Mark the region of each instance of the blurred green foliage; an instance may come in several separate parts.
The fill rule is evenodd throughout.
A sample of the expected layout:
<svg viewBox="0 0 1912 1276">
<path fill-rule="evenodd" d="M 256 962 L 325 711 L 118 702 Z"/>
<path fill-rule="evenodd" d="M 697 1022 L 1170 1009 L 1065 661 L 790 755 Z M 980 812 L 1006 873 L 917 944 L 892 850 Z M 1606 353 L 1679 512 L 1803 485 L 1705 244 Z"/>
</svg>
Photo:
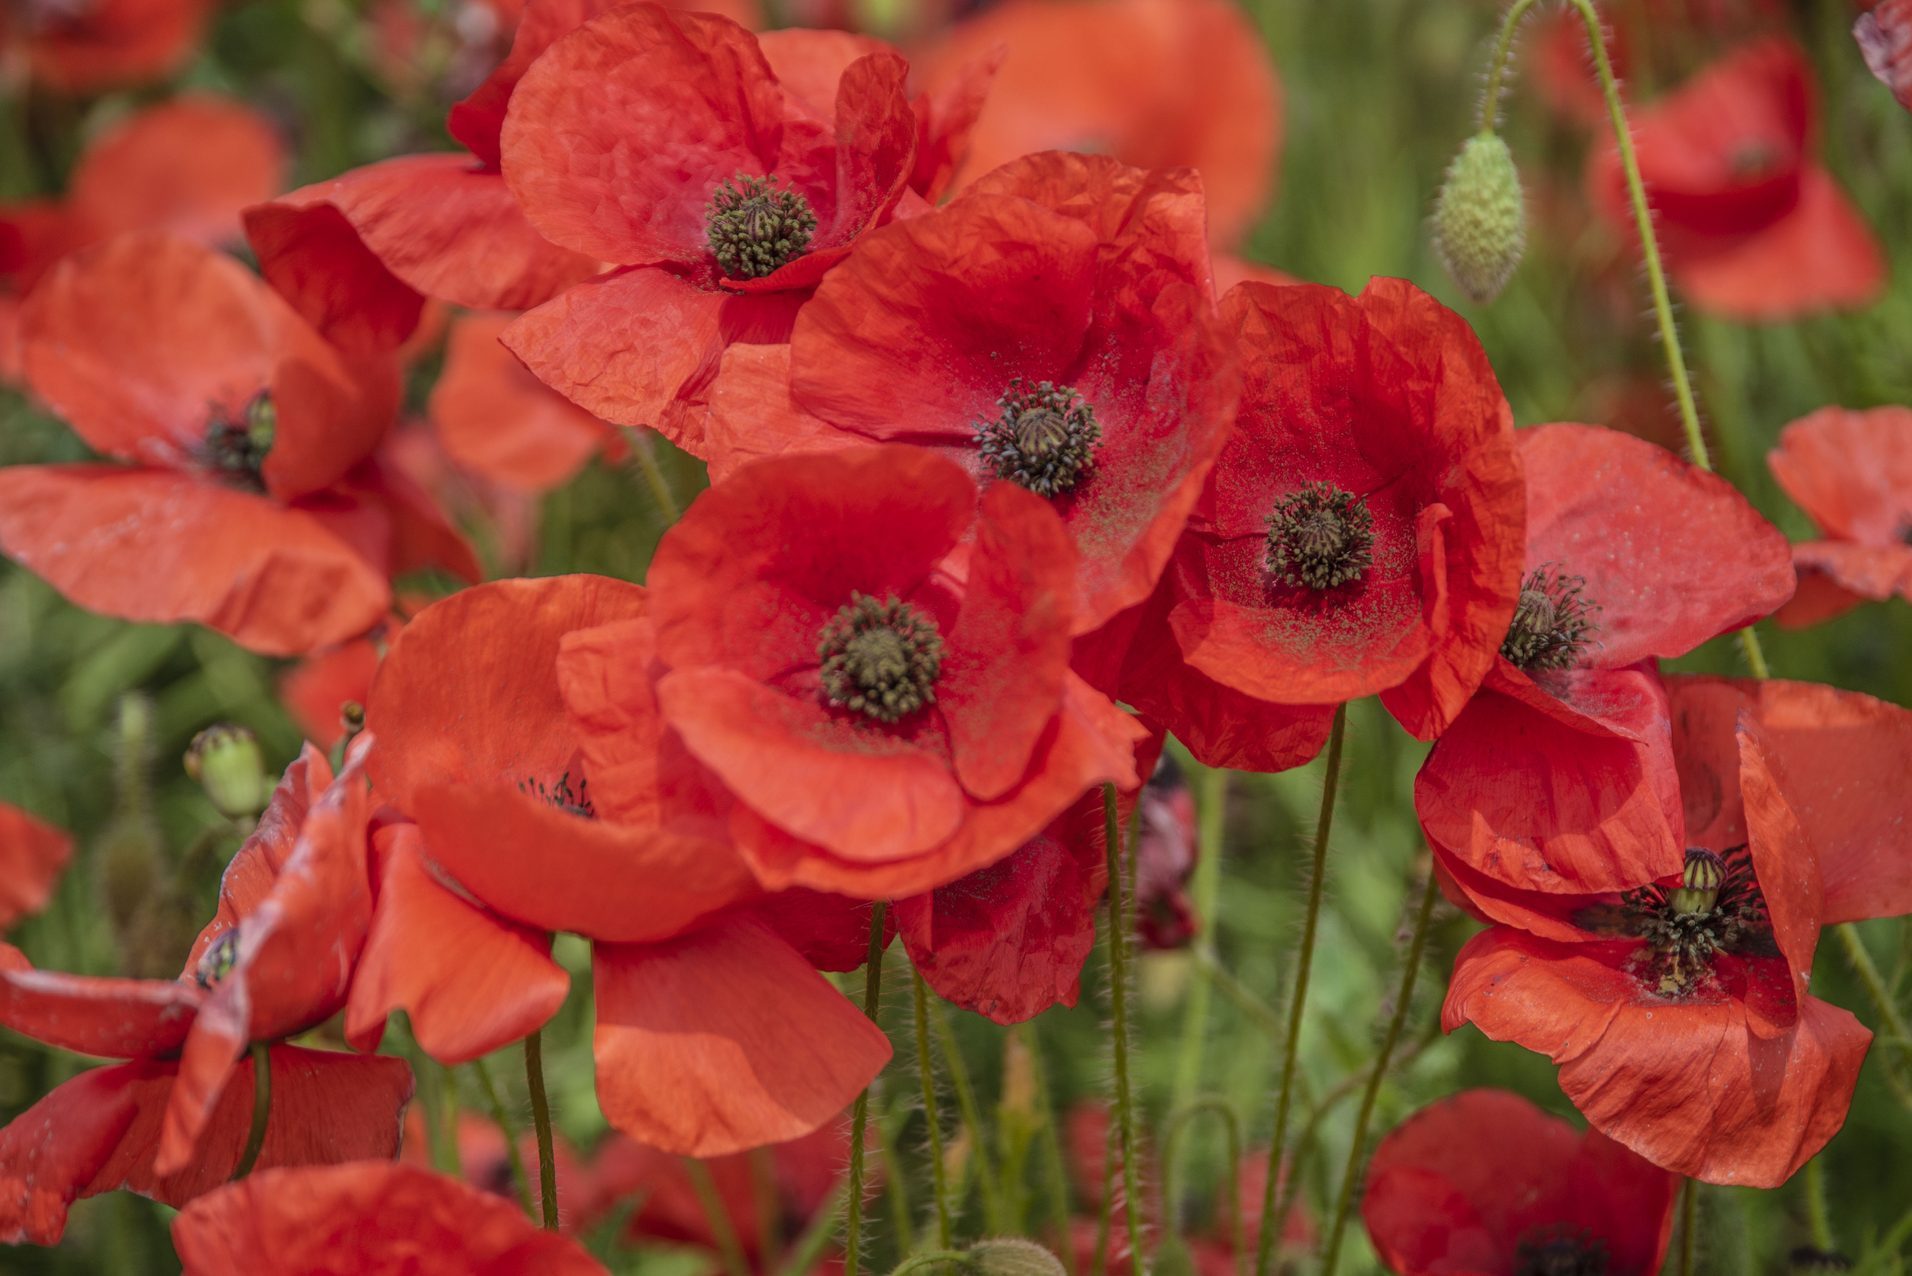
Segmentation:
<svg viewBox="0 0 1912 1276">
<path fill-rule="evenodd" d="M 1534 218 L 1527 259 L 1497 303 L 1474 307 L 1440 272 L 1424 231 L 1440 175 L 1471 126 L 1496 7 L 1479 0 L 1262 0 L 1253 8 L 1285 79 L 1287 122 L 1279 192 L 1249 254 L 1299 276 L 1357 291 L 1371 274 L 1407 276 L 1467 316 L 1485 342 L 1520 423 L 1598 418 L 1601 386 L 1663 374 L 1636 277 L 1629 310 L 1609 304 L 1611 243 L 1576 210 L 1586 138 L 1550 113 L 1517 75 L 1503 125 L 1534 206 L 1567 206 L 1567 214 Z M 43 966 L 102 974 L 126 968 L 107 905 L 116 848 L 149 846 L 170 865 L 217 817 L 178 765 L 192 733 L 217 720 L 251 727 L 276 766 L 295 755 L 299 736 L 275 697 L 282 668 L 200 630 L 127 625 L 76 611 L 28 573 L 0 564 L 0 796 L 75 832 L 81 850 L 50 909 L 9 936 Z M 1912 403 L 1912 192 L 1906 159 L 1912 121 L 1864 71 L 1849 33 L 1846 5 L 1799 3 L 1799 30 L 1822 73 L 1824 157 L 1884 240 L 1894 268 L 1890 294 L 1867 312 L 1755 328 L 1682 316 L 1720 469 L 1794 538 L 1811 529 L 1774 487 L 1762 460 L 1783 424 L 1823 404 Z M 1136 1017 L 1138 1085 L 1149 1131 L 1195 1094 L 1217 1094 L 1242 1116 L 1250 1147 L 1268 1135 L 1279 1013 L 1304 893 L 1305 852 L 1321 789 L 1320 762 L 1289 775 L 1228 777 L 1217 907 L 1195 952 L 1141 956 Z M 1294 1129 L 1370 1058 L 1426 863 L 1409 796 L 1424 746 L 1407 739 L 1374 703 L 1355 704 L 1302 1057 L 1305 1082 Z M 183 84 L 239 95 L 275 115 L 295 141 L 297 183 L 407 150 L 442 146 L 441 102 L 380 83 L 366 13 L 343 0 L 259 0 L 227 9 Z M 1099 951 L 1078 1009 L 1053 1012 L 1014 1037 L 961 1011 L 948 1014 L 979 1107 L 1028 1183 L 989 1203 L 967 1192 L 959 1236 L 1044 1227 L 1042 1112 L 1003 1071 L 1021 1044 L 1036 1047 L 1058 1109 L 1106 1094 L 1109 1066 Z M 1473 924 L 1443 910 L 1409 1025 L 1407 1062 L 1381 1091 L 1379 1133 L 1426 1101 L 1465 1086 L 1506 1085 L 1568 1115 L 1546 1060 L 1473 1033 L 1431 1037 L 1446 970 Z M 1906 1149 L 1912 1121 L 1880 1080 L 1881 1043 L 1866 1066 L 1846 1127 L 1823 1158 L 1832 1233 L 1858 1254 L 1903 1222 L 1912 1194 Z M 636 471 L 600 463 L 544 504 L 534 569 L 641 577 L 665 520 Z M 1823 681 L 1912 705 L 1912 607 L 1871 605 L 1809 632 L 1761 631 L 1776 676 Z M 80 1204 L 61 1249 L 0 1251 L 6 1273 L 174 1272 L 164 1207 L 121 1194 Z M 1704 1189 L 1699 1270 L 1724 1276 L 1784 1272 L 1786 1251 L 1807 1240 L 1805 1176 L 1777 1192 Z M 0 195 L 54 191 L 83 139 L 156 90 L 78 105 L 40 94 L 5 104 Z M 603 1134 L 591 1083 L 589 957 L 581 943 L 560 942 L 575 991 L 547 1036 L 547 1068 L 560 1130 L 582 1148 Z M 907 969 L 893 951 L 883 1013 L 900 1052 L 877 1092 L 878 1127 L 900 1155 L 921 1223 L 926 1196 L 922 1115 L 911 1068 Z M 0 1117 L 10 1117 L 86 1064 L 0 1031 Z M 1224 1168 L 1219 1127 L 1191 1124 L 1172 1209 L 1190 1228 L 1210 1227 Z M 78 459 L 84 449 L 61 428 L 12 395 L 0 401 L 0 463 Z M 1353 1104 L 1331 1107 L 1297 1163 L 1310 1211 L 1330 1204 L 1347 1152 Z M 592 1241 L 618 1272 L 689 1273 L 708 1264 L 665 1247 L 613 1249 L 608 1228 Z M 1864 995 L 1829 942 L 1818 960 L 1814 993 L 1877 1023 Z M 425 1068 L 418 1101 L 439 1113 L 483 1102 L 469 1071 Z M 1903 922 L 1873 922 L 1862 933 L 1903 992 L 1912 932 Z M 188 938 L 211 910 L 216 884 L 210 872 L 181 885 L 175 929 Z M 150 709 L 129 786 L 116 776 L 127 697 Z M 908 1248 L 877 1203 L 871 1270 L 884 1271 Z M 664 449 L 663 468 L 681 503 L 702 483 L 698 463 Z M 515 1051 L 490 1061 L 522 1128 L 526 1109 Z M 1737 647 L 1715 642 L 1680 667 L 1741 673 Z M 1643 78 L 1670 77 L 1704 51 L 1673 48 Z M 1343 1270 L 1373 1269 L 1357 1225 Z M 958 1138 L 958 1106 L 944 1087 L 945 1133 Z M 1233 994 L 1202 973 L 1209 961 L 1232 974 Z M 1207 1003 L 1197 1037 L 1184 1035 L 1196 1001 Z M 1904 1272 L 1904 1258 L 1886 1256 L 1868 1271 Z M 184 955 L 139 953 L 164 969 Z"/>
</svg>

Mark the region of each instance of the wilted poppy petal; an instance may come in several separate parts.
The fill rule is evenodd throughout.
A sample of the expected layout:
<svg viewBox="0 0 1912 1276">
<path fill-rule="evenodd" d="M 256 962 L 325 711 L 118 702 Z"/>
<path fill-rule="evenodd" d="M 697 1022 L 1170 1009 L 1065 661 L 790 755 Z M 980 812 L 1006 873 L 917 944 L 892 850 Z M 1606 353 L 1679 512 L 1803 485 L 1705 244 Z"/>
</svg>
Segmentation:
<svg viewBox="0 0 1912 1276">
<path fill-rule="evenodd" d="M 391 604 L 387 579 L 309 513 L 187 474 L 102 465 L 14 467 L 0 472 L 0 548 L 83 607 L 136 622 L 200 622 L 265 655 L 295 655 L 357 637 L 377 624 Z"/>
<path fill-rule="evenodd" d="M 433 389 L 428 410 L 436 434 L 447 455 L 459 465 L 492 482 L 511 489 L 538 492 L 558 486 L 574 475 L 598 450 L 615 437 L 612 429 L 538 381 L 497 339 L 511 321 L 511 316 L 471 315 L 455 320 L 450 330 L 443 370 Z"/>
<path fill-rule="evenodd" d="M 615 1129 L 670 1152 L 704 1158 L 796 1138 L 835 1118 L 888 1061 L 892 1050 L 882 1032 L 805 962 L 797 952 L 756 921 L 740 919 L 723 921 L 664 945 L 596 947 L 594 963 L 598 1010 L 595 1044 L 600 1105 Z"/>
<path fill-rule="evenodd" d="M 447 889 L 421 860 L 417 828 L 407 825 L 395 828 L 380 883 L 372 927 L 354 976 L 346 1020 L 347 1039 L 360 1050 L 375 1047 L 391 1011 L 405 1009 L 414 1035 L 427 1054 L 449 1066 L 469 1061 L 522 1038 L 548 1021 L 565 999 L 569 976 L 549 958 L 550 936 L 488 914 Z"/>
<path fill-rule="evenodd" d="M 414 1166 L 370 1161 L 323 1168 L 262 1171 L 197 1199 L 173 1220 L 172 1236 L 187 1276 L 246 1276 L 267 1270 L 281 1276 L 321 1276 L 340 1271 L 378 1272 L 403 1270 L 411 1276 L 500 1276 L 533 1271 L 550 1276 L 588 1276 L 606 1271 L 574 1239 L 537 1229 L 513 1201 Z"/>
<path fill-rule="evenodd" d="M 160 1177 L 153 1169 L 162 1117 L 173 1085 L 174 1064 L 142 1062 L 92 1070 L 57 1088 L 0 1132 L 0 1241 L 58 1242 L 72 1201 L 122 1187 L 177 1207 L 228 1180 L 238 1163 L 252 1124 L 252 1060 L 241 1060 L 198 1144 L 192 1164 L 172 1177 Z M 397 1155 L 401 1115 L 414 1086 L 404 1060 L 308 1050 L 284 1045 L 271 1047 L 271 1109 L 257 1167 L 324 1164 Z"/>
<path fill-rule="evenodd" d="M 1808 996 L 1799 1006 L 1796 1025 L 1774 1037 L 1761 1037 L 1750 1030 L 1746 1005 L 1729 997 L 1660 998 L 1645 992 L 1610 950 L 1626 945 L 1554 945 L 1499 926 L 1471 941 L 1458 957 L 1442 1018 L 1448 1030 L 1471 1021 L 1492 1039 L 1514 1041 L 1559 1063 L 1561 1088 L 1596 1128 L 1660 1166 L 1705 1181 L 1772 1188 L 1783 1182 L 1841 1128 L 1870 1035 L 1849 1013 Z"/>
<path fill-rule="evenodd" d="M 24 916 L 39 912 L 46 904 L 69 857 L 72 841 L 65 833 L 8 804 L 0 802 L 0 933 Z"/>
</svg>

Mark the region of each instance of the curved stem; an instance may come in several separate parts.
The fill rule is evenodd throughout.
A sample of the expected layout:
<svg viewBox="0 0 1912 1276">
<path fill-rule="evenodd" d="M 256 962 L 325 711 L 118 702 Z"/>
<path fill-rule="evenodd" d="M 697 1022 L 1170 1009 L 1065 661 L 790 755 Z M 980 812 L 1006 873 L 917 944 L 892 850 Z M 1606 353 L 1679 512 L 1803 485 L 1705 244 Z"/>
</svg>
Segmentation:
<svg viewBox="0 0 1912 1276">
<path fill-rule="evenodd" d="M 553 1137 L 549 1105 L 545 1086 L 542 1056 L 542 1034 L 539 1028 L 524 1038 L 524 1053 L 527 1081 L 538 1148 L 540 1199 L 543 1229 L 554 1231 L 558 1229 L 558 1209 Z"/>
<path fill-rule="evenodd" d="M 686 1156 L 683 1161 L 687 1176 L 717 1243 L 727 1276 L 751 1276 L 751 1268 L 724 1203 L 719 1194 L 710 1170 L 702 1161 Z"/>
<path fill-rule="evenodd" d="M 530 1189 L 522 1154 L 518 1144 L 517 1135 L 484 1058 L 480 1057 L 472 1061 L 472 1066 L 494 1123 L 499 1129 L 504 1138 L 510 1170 L 523 1208 L 529 1213 L 531 1209 Z"/>
<path fill-rule="evenodd" d="M 937 1250 L 923 1252 L 912 1256 L 896 1267 L 889 1276 L 903 1276 L 928 1267 L 948 1265 L 966 1269 L 973 1265 L 974 1260 L 970 1254 L 945 1247 Z"/>
<path fill-rule="evenodd" d="M 1430 924 L 1439 890 L 1431 870 L 1421 899 L 1392 1014 L 1360 1103 L 1339 1195 L 1323 1255 L 1322 1272 L 1334 1276 L 1356 1185 L 1364 1159 L 1365 1143 L 1378 1094 L 1411 1009 L 1411 1003 L 1430 928 Z"/>
<path fill-rule="evenodd" d="M 844 1276 L 856 1276 L 860 1266 L 864 1199 L 865 1145 L 869 1113 L 870 1087 L 866 1086 L 859 1094 L 854 1104 L 846 1198 Z M 884 926 L 887 904 L 880 900 L 872 904 L 869 940 L 866 961 L 863 1009 L 866 1016 L 875 1023 L 879 1006 L 884 949 Z"/>
<path fill-rule="evenodd" d="M 1131 1266 L 1136 1276 L 1141 1276 L 1143 1265 L 1140 1208 L 1135 1161 L 1135 1126 L 1129 1066 L 1129 1029 L 1127 1013 L 1128 904 L 1126 898 L 1125 871 L 1116 788 L 1111 782 L 1103 788 L 1106 851 L 1108 870 L 1108 942 L 1113 1030 L 1115 1103 L 1119 1141 L 1124 1212 L 1129 1241 Z"/>
<path fill-rule="evenodd" d="M 1212 958 L 1219 892 L 1221 848 L 1228 779 L 1228 771 L 1204 766 L 1195 772 L 1194 787 L 1197 818 L 1197 858 L 1191 892 L 1195 915 L 1201 928 L 1195 940 L 1196 951 Z M 1170 1097 L 1171 1110 L 1180 1110 L 1194 1101 L 1200 1082 L 1212 989 L 1207 979 L 1197 979 L 1189 986 L 1182 1024 L 1180 1049 Z"/>
<path fill-rule="evenodd" d="M 968 1067 L 962 1055 L 941 1001 L 931 1000 L 928 1006 L 929 1015 L 944 1056 L 960 1117 L 968 1131 L 973 1151 L 965 1163 L 974 1170 L 987 1222 L 992 1231 L 1002 1232 L 1008 1225 L 1002 1216 L 1002 1192 L 994 1162 L 991 1157 L 988 1131 L 983 1122 Z M 959 1202 L 967 1197 L 959 1187 L 954 1199 Z"/>
<path fill-rule="evenodd" d="M 1865 986 L 1889 1034 L 1894 1038 L 1907 1039 L 1912 1033 L 1886 985 L 1885 981 L 1853 923 L 1847 922 L 1836 926 L 1850 965 Z M 1912 1109 L 1912 1095 L 1894 1057 L 1888 1054 L 1883 1063 L 1885 1079 L 1902 1106 Z"/>
<path fill-rule="evenodd" d="M 1808 1224 L 1814 1247 L 1823 1253 L 1833 1252 L 1836 1248 L 1829 1217 L 1825 1180 L 1824 1158 L 1816 1155 L 1806 1163 L 1804 1178 Z"/>
<path fill-rule="evenodd" d="M 1697 1204 L 1697 1181 L 1688 1178 L 1683 1184 L 1681 1196 L 1681 1231 L 1678 1276 L 1692 1276 L 1695 1271 Z"/>
<path fill-rule="evenodd" d="M 1273 1214 L 1294 1087 L 1299 1033 L 1304 1014 L 1324 886 L 1326 852 L 1330 837 L 1346 731 L 1347 708 L 1345 702 L 1335 709 L 1328 745 L 1322 800 L 1314 837 L 1310 885 L 1299 952 L 1297 956 L 1269 1156 L 1261 1215 L 1265 1221 Z M 1274 1252 L 1275 1230 L 1264 1225 L 1258 1241 L 1255 1276 L 1268 1276 Z"/>
<path fill-rule="evenodd" d="M 264 1042 L 253 1042 L 249 1048 L 253 1066 L 254 1101 L 252 1120 L 246 1143 L 231 1178 L 235 1182 L 244 1178 L 254 1169 L 263 1148 L 269 1121 L 271 1097 L 271 1068 L 269 1047 Z"/>
<path fill-rule="evenodd" d="M 1067 1276 L 1078 1276 L 1077 1248 L 1069 1241 L 1072 1218 L 1070 1189 L 1064 1162 L 1059 1129 L 1040 1038 L 1032 1023 L 1018 1024 L 1015 1031 L 1024 1035 L 1030 1060 L 1037 1115 L 1042 1129 L 1042 1172 L 1048 1187 L 1051 1225 L 1055 1230 L 1055 1244 L 1061 1255 Z"/>
<path fill-rule="evenodd" d="M 919 971 L 912 968 L 915 1040 L 920 1084 L 926 1122 L 939 1247 L 946 1250 L 952 1246 L 952 1230 L 946 1168 L 944 1158 L 939 1108 L 930 1043 L 927 987 Z"/>
<path fill-rule="evenodd" d="M 1173 1210 L 1179 1198 L 1174 1190 L 1176 1158 L 1181 1135 L 1195 1117 L 1211 1113 L 1222 1122 L 1225 1141 L 1226 1169 L 1223 1198 L 1229 1221 L 1229 1234 L 1234 1256 L 1234 1268 L 1239 1276 L 1245 1273 L 1247 1258 L 1246 1231 L 1239 1191 L 1241 1152 L 1240 1122 L 1232 1106 L 1219 1096 L 1210 1095 L 1198 1098 L 1171 1114 L 1163 1129 L 1161 1177 L 1163 1199 L 1169 1209 Z"/>
</svg>

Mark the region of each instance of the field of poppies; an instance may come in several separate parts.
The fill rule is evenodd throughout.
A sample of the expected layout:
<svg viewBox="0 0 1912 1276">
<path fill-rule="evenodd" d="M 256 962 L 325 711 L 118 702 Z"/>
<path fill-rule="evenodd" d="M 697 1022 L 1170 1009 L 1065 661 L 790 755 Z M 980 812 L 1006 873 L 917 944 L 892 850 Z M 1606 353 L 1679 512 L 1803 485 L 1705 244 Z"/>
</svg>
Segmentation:
<svg viewBox="0 0 1912 1276">
<path fill-rule="evenodd" d="M 1912 222 L 1912 0 L 403 0 L 26 0 L 0 7 L 0 1263 L 3 1273 L 769 1276 L 1759 1276 L 1912 1271 Z"/>
</svg>

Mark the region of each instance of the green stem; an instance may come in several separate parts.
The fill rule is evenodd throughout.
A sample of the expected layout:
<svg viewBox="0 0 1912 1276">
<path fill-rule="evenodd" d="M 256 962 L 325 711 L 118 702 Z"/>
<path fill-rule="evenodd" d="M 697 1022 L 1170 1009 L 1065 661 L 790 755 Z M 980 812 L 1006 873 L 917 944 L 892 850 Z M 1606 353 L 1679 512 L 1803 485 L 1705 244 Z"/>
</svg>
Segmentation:
<svg viewBox="0 0 1912 1276">
<path fill-rule="evenodd" d="M 1224 1199 L 1237 1276 L 1245 1276 L 1247 1258 L 1246 1227 L 1240 1201 L 1239 1184 L 1241 1153 L 1240 1122 L 1232 1106 L 1217 1095 L 1197 1098 L 1171 1115 L 1163 1130 L 1161 1178 L 1163 1198 L 1169 1210 L 1175 1209 L 1180 1196 L 1174 1191 L 1176 1158 L 1181 1135 L 1194 1118 L 1204 1114 L 1215 1115 L 1222 1123 L 1225 1142 L 1225 1168 Z"/>
<path fill-rule="evenodd" d="M 553 1137 L 549 1105 L 545 1086 L 542 1055 L 542 1029 L 535 1030 L 524 1039 L 524 1055 L 527 1081 L 538 1148 L 540 1198 L 542 1225 L 545 1230 L 555 1231 L 558 1227 L 558 1206 Z"/>
<path fill-rule="evenodd" d="M 1679 1276 L 1693 1276 L 1695 1269 L 1697 1213 L 1697 1180 L 1687 1179 L 1682 1186 L 1679 1267 Z"/>
<path fill-rule="evenodd" d="M 750 1265 L 708 1167 L 700 1160 L 686 1156 L 683 1161 L 688 1179 L 703 1211 L 719 1250 L 728 1276 L 751 1276 Z"/>
<path fill-rule="evenodd" d="M 1042 1172 L 1048 1187 L 1051 1225 L 1055 1231 L 1055 1245 L 1061 1256 L 1067 1276 L 1078 1276 L 1076 1248 L 1069 1238 L 1072 1221 L 1071 1195 L 1062 1148 L 1061 1138 L 1039 1035 L 1031 1022 L 1016 1026 L 1016 1031 L 1024 1034 L 1030 1060 L 1037 1115 L 1042 1131 Z"/>
<path fill-rule="evenodd" d="M 949 1265 L 965 1269 L 973 1266 L 975 1259 L 964 1252 L 945 1247 L 937 1250 L 923 1252 L 912 1256 L 894 1269 L 889 1276 L 903 1276 L 925 1268 L 942 1265 Z"/>
<path fill-rule="evenodd" d="M 814 1216 L 806 1229 L 789 1249 L 782 1264 L 777 1270 L 779 1276 L 811 1276 L 836 1230 L 836 1217 L 848 1198 L 847 1184 L 841 1184 L 826 1205 Z"/>
<path fill-rule="evenodd" d="M 1309 892 L 1293 983 L 1261 1215 L 1264 1221 L 1273 1215 L 1294 1087 L 1300 1030 L 1304 1014 L 1324 887 L 1326 852 L 1329 843 L 1345 738 L 1347 710 L 1345 703 L 1336 707 L 1330 732 L 1321 805 L 1314 838 Z M 1258 1241 L 1255 1276 L 1268 1276 L 1274 1252 L 1275 1231 L 1264 1225 Z"/>
<path fill-rule="evenodd" d="M 1806 1163 L 1804 1180 L 1808 1223 L 1814 1247 L 1823 1253 L 1835 1252 L 1836 1246 L 1829 1216 L 1825 1180 L 1824 1157 L 1816 1155 Z"/>
<path fill-rule="evenodd" d="M 865 1086 L 854 1103 L 846 1200 L 844 1276 L 857 1276 L 860 1264 L 863 1223 L 866 1131 L 868 1126 L 870 1087 Z M 874 1024 L 878 1017 L 884 949 L 884 926 L 887 904 L 881 900 L 873 902 L 865 972 L 864 1013 Z"/>
<path fill-rule="evenodd" d="M 968 1131 L 973 1151 L 967 1162 L 974 1170 L 986 1217 L 992 1230 L 1000 1232 L 1008 1226 L 1002 1216 L 1002 1196 L 990 1150 L 990 1142 L 967 1064 L 960 1050 L 948 1017 L 939 999 L 928 1002 L 928 1012 L 943 1053 L 960 1116 Z M 952 1199 L 960 1202 L 967 1195 L 959 1190 Z"/>
<path fill-rule="evenodd" d="M 1201 929 L 1195 940 L 1196 951 L 1213 959 L 1215 952 L 1214 936 L 1220 885 L 1221 849 L 1229 772 L 1203 766 L 1195 772 L 1194 781 L 1197 815 L 1197 859 L 1191 889 L 1194 911 Z M 1189 986 L 1182 1024 L 1180 1048 L 1170 1098 L 1171 1111 L 1182 1109 L 1193 1101 L 1200 1085 L 1211 996 L 1210 981 L 1198 978 Z"/>
<path fill-rule="evenodd" d="M 1103 794 L 1108 875 L 1108 953 L 1113 1027 L 1114 1097 L 1121 1162 L 1124 1213 L 1129 1242 L 1131 1267 L 1136 1276 L 1143 1273 L 1142 1229 L 1135 1157 L 1135 1125 L 1129 1065 L 1128 978 L 1128 906 L 1126 898 L 1125 871 L 1116 788 L 1111 782 L 1104 785 Z"/>
<path fill-rule="evenodd" d="M 655 435 L 641 430 L 631 430 L 628 436 L 632 457 L 653 497 L 667 527 L 680 519 L 680 507 L 658 462 L 655 451 Z"/>
<path fill-rule="evenodd" d="M 1591 0 L 1566 0 L 1581 15 L 1613 133 L 1638 234 L 1656 322 L 1686 441 L 1695 466 L 1711 472 L 1713 467 L 1679 333 L 1633 140 L 1606 47 L 1599 16 Z M 1494 130 L 1504 73 L 1518 22 L 1538 0 L 1516 0 L 1502 22 L 1481 111 L 1481 131 L 1489 134 Z M 1750 627 L 1740 631 L 1739 640 L 1752 673 L 1762 679 L 1770 675 L 1758 636 Z"/>
<path fill-rule="evenodd" d="M 1329 1276 L 1337 1271 L 1340 1250 L 1364 1156 L 1366 1138 L 1378 1095 L 1411 1009 L 1412 1000 L 1439 891 L 1431 870 L 1421 899 L 1395 1002 L 1379 1053 L 1371 1071 L 1359 1106 L 1341 1187 L 1323 1255 L 1322 1272 Z"/>
<path fill-rule="evenodd" d="M 252 1120 L 247 1139 L 231 1179 L 237 1181 L 246 1177 L 256 1165 L 265 1141 L 269 1119 L 271 1099 L 271 1068 L 269 1047 L 264 1042 L 253 1042 L 249 1048 L 253 1066 L 254 1101 Z"/>
<path fill-rule="evenodd" d="M 1888 990 L 1884 980 L 1855 925 L 1847 921 L 1836 927 L 1850 964 L 1866 988 L 1890 1036 L 1899 1039 L 1912 1038 L 1912 1032 Z M 1912 1109 L 1912 1091 L 1908 1087 L 1894 1056 L 1888 1055 L 1883 1062 L 1885 1079 L 1902 1106 Z"/>
<path fill-rule="evenodd" d="M 484 1057 L 472 1060 L 472 1066 L 493 1121 L 504 1137 L 509 1165 L 521 1204 L 529 1215 L 532 1208 L 530 1189 L 523 1158 L 515 1130 Z"/>
<path fill-rule="evenodd" d="M 937 1228 L 938 1246 L 945 1251 L 952 1246 L 952 1226 L 938 1102 L 930 1044 L 928 998 L 928 991 L 920 972 L 912 968 L 915 1039 L 919 1076 L 927 1130 Z"/>
</svg>

